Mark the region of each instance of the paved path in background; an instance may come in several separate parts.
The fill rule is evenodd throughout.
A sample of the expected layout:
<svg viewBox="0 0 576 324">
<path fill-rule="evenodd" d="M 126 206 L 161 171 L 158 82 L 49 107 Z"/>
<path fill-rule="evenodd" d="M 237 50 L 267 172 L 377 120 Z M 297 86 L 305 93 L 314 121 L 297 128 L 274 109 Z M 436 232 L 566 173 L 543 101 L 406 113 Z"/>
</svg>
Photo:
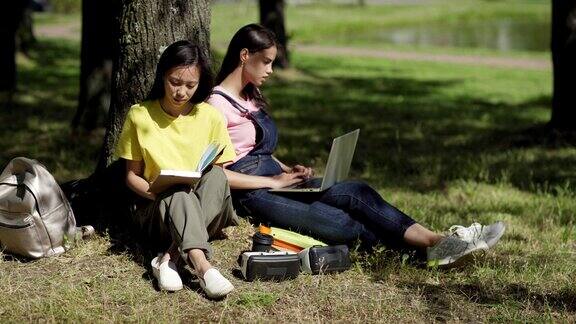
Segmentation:
<svg viewBox="0 0 576 324">
<path fill-rule="evenodd" d="M 397 60 L 427 61 L 452 63 L 481 66 L 513 68 L 536 70 L 551 70 L 551 60 L 547 59 L 529 58 L 515 58 L 469 55 L 436 54 L 430 53 L 415 52 L 375 49 L 352 47 L 330 46 L 318 45 L 295 45 L 291 47 L 297 51 L 304 53 L 333 55 L 378 58 Z"/>
<path fill-rule="evenodd" d="M 551 69 L 551 60 L 547 59 L 529 58 L 513 58 L 470 55 L 435 54 L 429 53 L 387 50 L 354 47 L 336 46 L 314 45 L 302 45 L 292 44 L 291 49 L 304 53 L 332 55 L 378 58 L 393 60 L 426 61 L 451 63 L 481 66 L 539 70 L 545 71 Z M 81 28 L 80 23 L 69 23 L 67 24 L 41 26 L 35 29 L 36 35 L 40 37 L 55 38 L 62 38 L 79 41 Z"/>
<path fill-rule="evenodd" d="M 72 23 L 59 24 L 49 25 L 44 25 L 34 28 L 34 32 L 37 37 L 56 38 L 66 39 L 73 40 L 80 40 L 81 36 L 81 22 L 74 22 Z"/>
</svg>

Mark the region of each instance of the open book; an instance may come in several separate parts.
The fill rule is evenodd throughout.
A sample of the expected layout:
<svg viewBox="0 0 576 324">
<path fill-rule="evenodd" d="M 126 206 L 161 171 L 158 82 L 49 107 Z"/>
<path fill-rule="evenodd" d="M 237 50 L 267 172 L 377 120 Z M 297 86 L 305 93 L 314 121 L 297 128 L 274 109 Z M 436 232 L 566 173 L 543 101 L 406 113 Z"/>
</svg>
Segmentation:
<svg viewBox="0 0 576 324">
<path fill-rule="evenodd" d="M 159 193 L 174 185 L 188 185 L 193 186 L 200 178 L 204 170 L 218 159 L 223 153 L 225 146 L 214 142 L 213 142 L 208 145 L 200 159 L 195 171 L 173 170 L 161 170 L 159 175 L 150 185 L 149 191 L 155 193 Z"/>
</svg>

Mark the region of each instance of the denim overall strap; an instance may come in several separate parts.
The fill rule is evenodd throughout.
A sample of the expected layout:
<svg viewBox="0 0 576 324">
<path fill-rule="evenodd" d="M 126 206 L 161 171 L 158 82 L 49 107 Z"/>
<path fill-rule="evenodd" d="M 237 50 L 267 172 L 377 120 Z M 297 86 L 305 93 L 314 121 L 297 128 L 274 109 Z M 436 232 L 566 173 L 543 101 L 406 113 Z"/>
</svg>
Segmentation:
<svg viewBox="0 0 576 324">
<path fill-rule="evenodd" d="M 225 93 L 221 91 L 217 90 L 213 90 L 212 93 L 212 94 L 216 94 L 221 96 L 225 98 L 232 106 L 241 112 L 242 116 L 246 116 L 248 114 L 248 110 L 241 105 L 228 95 Z"/>
<path fill-rule="evenodd" d="M 274 152 L 277 144 L 278 136 L 277 129 L 275 124 L 272 119 L 264 110 L 261 109 L 257 111 L 249 113 L 250 117 L 254 120 L 255 124 L 259 130 L 260 137 L 252 151 L 248 154 L 255 155 L 272 155 Z"/>
<path fill-rule="evenodd" d="M 272 119 L 265 111 L 261 109 L 255 112 L 250 112 L 235 100 L 228 95 L 216 89 L 213 93 L 221 96 L 230 102 L 233 107 L 240 111 L 242 115 L 249 117 L 253 122 L 258 134 L 260 135 L 254 148 L 244 157 L 227 167 L 228 169 L 246 174 L 266 176 L 275 175 L 282 173 L 281 166 L 271 157 L 277 145 L 277 129 Z"/>
</svg>

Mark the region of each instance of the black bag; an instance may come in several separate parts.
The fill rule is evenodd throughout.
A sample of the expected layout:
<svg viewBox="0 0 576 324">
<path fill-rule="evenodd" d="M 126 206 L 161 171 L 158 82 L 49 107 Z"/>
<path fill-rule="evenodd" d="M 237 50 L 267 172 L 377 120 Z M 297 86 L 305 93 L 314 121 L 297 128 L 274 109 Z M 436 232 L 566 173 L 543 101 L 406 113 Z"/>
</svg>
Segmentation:
<svg viewBox="0 0 576 324">
<path fill-rule="evenodd" d="M 125 160 L 119 159 L 104 169 L 98 172 L 93 174 L 87 178 L 69 181 L 61 185 L 62 189 L 70 202 L 79 224 L 92 223 L 95 218 L 99 218 L 107 215 L 109 211 L 114 211 L 115 216 L 120 215 L 129 215 L 133 212 L 136 195 L 125 185 L 126 171 Z M 117 220 L 123 220 L 127 217 L 113 217 Z"/>
<path fill-rule="evenodd" d="M 351 264 L 349 256 L 349 248 L 345 245 L 336 245 L 334 246 L 315 246 L 305 249 L 298 253 L 300 258 L 301 268 L 302 272 L 314 274 L 336 272 L 344 271 L 350 268 Z"/>
</svg>

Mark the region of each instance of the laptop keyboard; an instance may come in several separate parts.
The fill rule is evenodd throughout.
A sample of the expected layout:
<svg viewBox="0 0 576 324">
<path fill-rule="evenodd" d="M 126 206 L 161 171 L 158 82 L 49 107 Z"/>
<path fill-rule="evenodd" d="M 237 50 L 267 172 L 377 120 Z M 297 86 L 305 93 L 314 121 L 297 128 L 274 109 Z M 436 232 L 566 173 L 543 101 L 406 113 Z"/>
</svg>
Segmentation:
<svg viewBox="0 0 576 324">
<path fill-rule="evenodd" d="M 302 182 L 290 187 L 292 189 L 302 189 L 319 188 L 321 185 L 321 183 L 318 183 L 315 181 L 322 178 L 311 178 Z"/>
</svg>

